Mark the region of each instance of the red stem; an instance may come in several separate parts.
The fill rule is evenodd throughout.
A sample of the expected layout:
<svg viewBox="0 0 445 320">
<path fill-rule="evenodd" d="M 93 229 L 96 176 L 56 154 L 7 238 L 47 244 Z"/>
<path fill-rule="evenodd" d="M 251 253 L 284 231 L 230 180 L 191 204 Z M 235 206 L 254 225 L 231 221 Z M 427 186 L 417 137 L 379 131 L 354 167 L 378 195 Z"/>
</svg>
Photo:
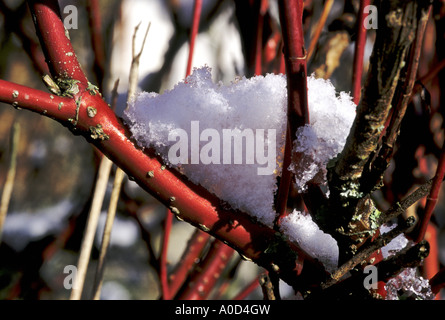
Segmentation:
<svg viewBox="0 0 445 320">
<path fill-rule="evenodd" d="M 422 269 L 422 274 L 423 278 L 428 279 L 432 279 L 439 271 L 440 266 L 439 257 L 439 249 L 437 236 L 437 230 L 435 226 L 430 222 L 428 225 L 427 230 L 425 234 L 425 238 L 428 242 L 430 247 L 428 257 L 425 258 Z M 436 300 L 439 299 L 439 296 L 436 296 Z"/>
<path fill-rule="evenodd" d="M 231 257 L 234 253 L 234 250 L 219 240 L 215 240 L 212 244 L 212 246 L 209 252 L 206 256 L 199 271 L 193 274 L 185 291 L 180 295 L 178 299 L 183 300 L 201 300 L 206 299 L 217 282 Z"/>
<path fill-rule="evenodd" d="M 266 12 L 268 7 L 268 1 L 266 0 L 258 0 L 261 1 L 261 2 L 257 16 L 256 41 L 255 39 L 255 69 L 254 74 L 257 75 L 261 75 L 262 73 L 262 47 L 264 18 Z"/>
<path fill-rule="evenodd" d="M 44 0 L 29 0 L 29 6 L 32 13 L 37 34 L 39 37 L 47 62 L 53 77 L 64 79 L 75 79 L 80 81 L 79 88 L 82 89 L 87 86 L 87 79 L 80 66 L 69 38 L 68 32 L 64 27 L 63 23 L 60 16 L 60 10 L 58 1 L 54 0 L 42 1 Z"/>
<path fill-rule="evenodd" d="M 99 1 L 97 0 L 88 0 L 87 5 L 89 22 L 89 26 L 91 34 L 91 38 L 92 46 L 94 54 L 94 69 L 96 76 L 97 80 L 101 86 L 104 79 L 105 69 L 105 60 L 106 62 L 104 44 L 102 36 L 102 22 Z"/>
<path fill-rule="evenodd" d="M 370 4 L 372 0 L 360 0 L 359 15 L 358 14 L 357 33 L 357 38 L 355 44 L 355 49 L 353 62 L 352 89 L 353 101 L 357 106 L 360 102 L 361 88 L 361 83 L 362 79 L 363 67 L 364 51 L 366 43 L 366 29 L 364 25 L 365 14 L 364 13 L 364 8 Z"/>
<path fill-rule="evenodd" d="M 233 300 L 243 300 L 247 298 L 259 285 L 259 281 L 258 277 L 255 277 L 244 289 L 235 296 Z"/>
<path fill-rule="evenodd" d="M 292 135 L 296 132 L 299 127 L 309 123 L 309 115 L 307 99 L 306 52 L 304 46 L 304 39 L 302 22 L 303 6 L 303 1 L 283 0 L 279 1 L 280 19 L 282 26 L 284 49 L 288 89 L 288 116 Z"/>
<path fill-rule="evenodd" d="M 329 0 L 325 1 L 324 6 L 321 17 L 320 17 L 314 33 L 309 46 L 307 60 L 310 60 L 315 50 L 318 40 L 325 25 L 327 19 L 331 10 L 334 0 Z"/>
<path fill-rule="evenodd" d="M 430 220 L 437 202 L 442 182 L 444 178 L 445 174 L 445 144 L 444 142 L 442 149 L 438 165 L 434 179 L 432 185 L 429 196 L 428 195 L 424 213 L 420 218 L 421 219 L 418 223 L 413 233 L 413 238 L 416 243 L 420 242 L 424 237 Z"/>
<path fill-rule="evenodd" d="M 276 209 L 280 217 L 286 214 L 287 201 L 291 180 L 291 172 L 287 169 L 291 161 L 291 157 L 292 141 L 295 139 L 297 130 L 299 127 L 309 123 L 309 115 L 307 99 L 306 52 L 304 46 L 304 39 L 302 22 L 303 6 L 303 1 L 280 0 L 279 3 L 279 11 L 283 37 L 285 66 L 286 66 L 288 100 L 288 108 L 287 112 L 288 118 L 288 128 L 286 138 L 285 155 L 283 163 L 283 169 L 279 189 L 278 189 Z"/>
<path fill-rule="evenodd" d="M 443 287 L 444 289 L 445 287 L 445 268 L 441 268 L 439 272 L 436 273 L 434 277 L 429 280 L 432 292 L 437 295 Z"/>
<path fill-rule="evenodd" d="M 181 258 L 181 262 L 177 267 L 175 271 L 169 276 L 170 282 L 170 296 L 172 297 L 176 295 L 178 291 L 185 281 L 188 275 L 193 268 L 193 267 L 199 259 L 202 252 L 208 242 L 210 238 L 209 234 L 197 229 L 192 236 L 189 241 L 186 247 L 186 250 Z"/>
<path fill-rule="evenodd" d="M 186 77 L 190 75 L 191 73 L 193 56 L 195 41 L 199 28 L 200 17 L 201 13 L 202 5 L 202 0 L 195 0 L 192 26 L 190 38 L 189 54 L 188 59 L 186 73 Z"/>
<path fill-rule="evenodd" d="M 11 104 L 20 109 L 22 108 L 33 111 L 52 118 L 60 122 L 67 124 L 67 119 L 75 116 L 76 105 L 74 100 L 70 98 L 62 97 L 14 83 L 0 79 L 0 101 Z"/>
<path fill-rule="evenodd" d="M 173 219 L 173 215 L 169 209 L 167 209 L 164 224 L 164 233 L 161 252 L 160 259 L 160 282 L 161 286 L 162 296 L 164 300 L 169 300 L 171 299 L 168 280 L 167 258 L 168 250 L 168 245 L 172 224 Z"/>
</svg>

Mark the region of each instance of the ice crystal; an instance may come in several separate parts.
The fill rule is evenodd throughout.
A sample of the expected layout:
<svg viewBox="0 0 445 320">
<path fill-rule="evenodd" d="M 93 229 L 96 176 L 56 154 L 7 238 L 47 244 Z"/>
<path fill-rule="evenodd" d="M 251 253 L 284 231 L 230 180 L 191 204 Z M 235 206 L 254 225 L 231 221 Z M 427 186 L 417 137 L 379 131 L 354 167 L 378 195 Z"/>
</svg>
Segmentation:
<svg viewBox="0 0 445 320">
<path fill-rule="evenodd" d="M 406 268 L 395 277 L 388 281 L 385 287 L 387 293 L 386 300 L 430 300 L 434 299 L 435 295 L 431 290 L 428 280 L 421 277 L 416 274 L 416 268 Z"/>
</svg>

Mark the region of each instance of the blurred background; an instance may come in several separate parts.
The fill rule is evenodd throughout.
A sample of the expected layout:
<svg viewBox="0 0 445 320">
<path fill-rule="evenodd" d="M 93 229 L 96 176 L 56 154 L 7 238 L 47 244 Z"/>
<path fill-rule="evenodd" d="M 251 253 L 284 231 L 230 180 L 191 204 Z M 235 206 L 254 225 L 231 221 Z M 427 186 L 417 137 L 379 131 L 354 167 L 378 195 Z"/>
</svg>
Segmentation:
<svg viewBox="0 0 445 320">
<path fill-rule="evenodd" d="M 0 104 L 0 190 L 2 190 L 9 164 L 11 131 L 14 123 L 19 123 L 21 128 L 17 157 L 17 173 L 0 246 L 0 299 L 67 299 L 70 292 L 63 287 L 65 265 L 76 265 L 100 158 L 96 150 L 82 138 L 76 136 L 51 119 L 26 111 L 17 110 L 8 105 Z M 132 56 L 132 40 L 135 27 L 141 24 L 136 39 L 137 52 L 141 46 L 145 29 L 150 26 L 139 69 L 139 90 L 163 93 L 185 78 L 194 0 L 121 0 L 99 1 L 100 9 L 100 31 L 103 38 L 103 58 L 96 62 L 92 44 L 89 0 L 75 1 L 59 1 L 63 19 L 69 15 L 62 10 L 69 5 L 75 5 L 78 14 L 77 29 L 68 30 L 78 58 L 90 82 L 97 85 L 107 101 L 111 103 L 111 91 L 115 82 L 119 78 L 116 112 L 119 116 L 126 105 L 129 73 Z M 230 82 L 241 76 L 283 72 L 277 0 L 262 1 L 204 0 L 193 58 L 193 67 L 210 66 L 215 81 Z M 160 295 L 158 272 L 155 261 L 159 255 L 166 209 L 126 177 L 119 202 L 104 279 L 101 299 L 158 299 Z M 394 159 L 386 173 L 385 186 L 374 196 L 382 211 L 434 175 L 444 137 L 442 89 L 444 73 L 440 72 L 423 84 L 424 88 L 415 95 L 407 111 Z M 48 73 L 26 1 L 0 0 L 0 78 L 46 91 L 41 77 Z M 338 91 L 351 91 L 352 65 L 356 35 L 356 20 L 359 1 L 335 0 L 308 62 L 308 73 L 331 80 Z M 438 0 L 427 27 L 418 74 L 419 78 L 430 74 L 444 57 L 444 49 L 437 44 L 444 40 L 444 4 Z M 232 280 L 229 287 L 220 298 L 231 298 L 253 280 L 262 271 L 256 265 L 242 260 L 236 255 L 229 264 L 226 273 Z M 442 194 L 432 222 L 432 239 L 438 246 L 438 252 L 431 256 L 438 268 L 445 267 L 445 208 Z M 171 269 L 180 261 L 180 257 L 194 228 L 185 223 L 174 220 L 168 256 Z M 323 11 L 325 0 L 305 1 L 304 24 L 307 48 L 310 44 Z M 100 224 L 86 283 L 92 283 L 105 216 L 103 213 Z M 368 30 L 364 70 L 365 76 L 376 30 Z M 283 297 L 293 298 L 292 290 L 283 284 Z M 258 288 L 248 297 L 262 299 L 262 291 Z M 103 209 L 105 214 L 112 183 L 111 178 Z M 254 63 L 260 46 L 260 68 Z M 423 209 L 421 201 L 410 213 Z M 83 297 L 90 294 L 87 285 Z"/>
</svg>

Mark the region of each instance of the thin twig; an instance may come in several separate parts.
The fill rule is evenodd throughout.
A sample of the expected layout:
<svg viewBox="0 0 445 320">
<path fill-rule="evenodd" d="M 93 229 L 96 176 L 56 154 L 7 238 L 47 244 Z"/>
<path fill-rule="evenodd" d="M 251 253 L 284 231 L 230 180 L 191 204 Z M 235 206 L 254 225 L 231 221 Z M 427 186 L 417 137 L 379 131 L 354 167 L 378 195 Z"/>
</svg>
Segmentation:
<svg viewBox="0 0 445 320">
<path fill-rule="evenodd" d="M 111 233 L 114 220 L 115 216 L 120 192 L 122 184 L 125 174 L 120 168 L 117 168 L 114 181 L 108 209 L 107 214 L 106 222 L 104 228 L 101 245 L 94 281 L 92 295 L 93 299 L 96 300 L 100 299 L 101 290 L 103 281 L 103 276 L 105 268 L 105 263 L 106 255 L 111 239 Z M 112 92 L 111 107 L 115 111 L 117 101 L 119 78 L 115 82 Z"/>
<path fill-rule="evenodd" d="M 260 284 L 260 279 L 259 281 L 258 277 L 256 277 L 234 297 L 233 300 L 243 300 L 249 296 Z"/>
<path fill-rule="evenodd" d="M 118 167 L 116 170 L 114 183 L 109 205 L 106 222 L 104 230 L 100 252 L 93 289 L 93 299 L 98 300 L 100 296 L 105 266 L 105 260 L 111 237 L 111 233 L 113 225 L 120 193 L 125 174 L 123 170 Z M 144 48 L 146 39 L 150 27 L 150 23 L 147 28 L 141 48 L 137 56 L 135 53 L 135 39 L 139 24 L 135 29 L 133 37 L 133 57 L 130 69 L 128 95 L 127 100 L 132 99 L 134 94 L 136 93 L 138 81 L 139 61 Z M 116 96 L 118 81 L 116 81 L 113 92 L 113 96 Z"/>
<path fill-rule="evenodd" d="M 445 143 L 444 141 L 438 165 L 435 176 L 433 179 L 432 186 L 429 195 L 428 195 L 424 213 L 420 216 L 420 222 L 416 228 L 413 233 L 415 242 L 420 242 L 424 238 L 426 230 L 437 203 L 438 198 L 441 187 L 445 174 Z"/>
<path fill-rule="evenodd" d="M 102 23 L 100 7 L 98 0 L 89 0 L 87 3 L 88 17 L 89 25 L 91 36 L 91 41 L 94 54 L 94 69 L 99 86 L 102 87 L 104 79 L 106 58 L 105 54 L 104 43 L 102 36 Z"/>
<path fill-rule="evenodd" d="M 411 268 L 418 267 L 428 255 L 429 251 L 429 244 L 425 240 L 413 246 L 407 246 L 396 254 L 382 261 L 375 265 L 378 271 L 376 280 L 385 282 L 399 273 L 405 268 Z M 371 299 L 371 291 L 364 286 L 364 281 L 368 274 L 364 272 L 356 272 L 346 279 L 339 282 L 335 285 L 316 291 L 308 297 L 311 299 L 334 299 L 338 300 L 345 299 Z"/>
<path fill-rule="evenodd" d="M 108 182 L 109 176 L 113 162 L 104 156 L 102 157 L 98 172 L 93 198 L 87 222 L 87 226 L 83 237 L 80 254 L 78 259 L 77 268 L 77 274 L 74 285 L 71 292 L 70 300 L 80 300 L 85 280 L 93 244 L 99 218 Z"/>
<path fill-rule="evenodd" d="M 234 253 L 235 251 L 230 247 L 226 245 L 222 242 L 216 239 L 215 238 L 209 251 L 204 259 L 200 264 L 200 267 L 195 269 L 189 279 L 189 284 L 177 299 L 184 300 L 199 300 L 206 299 L 220 277 L 228 262 Z"/>
<path fill-rule="evenodd" d="M 361 84 L 363 69 L 363 64 L 364 52 L 366 41 L 366 29 L 364 25 L 365 14 L 364 13 L 364 8 L 371 4 L 371 0 L 360 0 L 360 4 L 357 25 L 357 38 L 355 43 L 355 47 L 353 65 L 352 90 L 353 102 L 358 106 L 360 99 L 361 88 Z"/>
<path fill-rule="evenodd" d="M 262 75 L 262 61 L 263 35 L 264 19 L 267 9 L 269 3 L 265 0 L 258 0 L 260 4 L 256 13 L 257 15 L 256 33 L 255 42 L 255 62 L 254 64 L 255 68 L 254 75 Z"/>
<path fill-rule="evenodd" d="M 431 191 L 432 180 L 430 180 L 425 183 L 419 187 L 409 195 L 402 200 L 403 201 L 398 202 L 389 209 L 384 213 L 380 215 L 377 221 L 377 225 L 381 225 L 390 221 L 396 218 L 403 213 L 412 205 L 427 195 Z"/>
<path fill-rule="evenodd" d="M 197 228 L 189 240 L 186 247 L 186 251 L 184 251 L 182 256 L 180 260 L 182 262 L 176 266 L 176 268 L 169 277 L 170 283 L 170 296 L 175 296 L 180 288 L 182 286 L 193 267 L 197 262 L 202 252 L 211 238 L 209 234 L 202 231 Z"/>
<path fill-rule="evenodd" d="M 195 0 L 194 6 L 193 17 L 192 27 L 190 37 L 190 41 L 189 52 L 186 71 L 186 77 L 190 75 L 191 74 L 193 55 L 195 42 L 197 34 L 198 34 L 200 18 L 202 7 L 202 0 Z"/>
<path fill-rule="evenodd" d="M 327 0 L 324 5 L 322 13 L 317 25 L 309 46 L 307 58 L 308 62 L 310 60 L 314 52 L 320 36 L 330 12 L 331 9 L 334 2 L 334 0 Z"/>
<path fill-rule="evenodd" d="M 141 47 L 140 51 L 136 54 L 136 47 L 135 49 L 136 41 L 136 35 L 140 25 L 140 23 L 136 26 L 134 32 L 132 40 L 132 59 L 129 76 L 130 74 L 130 77 L 129 82 L 132 83 L 136 82 L 137 83 L 139 76 L 139 68 L 140 58 L 142 54 L 145 44 L 146 40 L 151 24 L 151 22 L 149 22 L 144 37 Z M 130 99 L 134 96 L 136 92 L 137 86 L 135 86 L 129 85 L 128 96 L 129 100 Z"/>
<path fill-rule="evenodd" d="M 15 175 L 16 177 L 18 147 L 20 136 L 20 124 L 16 121 L 11 128 L 10 153 L 10 158 L 9 165 L 3 190 L 1 198 L 0 209 L 0 244 L 2 241 L 3 228 L 9 206 L 10 201 L 14 185 Z"/>
<path fill-rule="evenodd" d="M 429 281 L 431 288 L 432 292 L 437 295 L 443 287 L 444 289 L 445 287 L 445 267 L 444 267 L 438 271 Z"/>
<path fill-rule="evenodd" d="M 333 285 L 339 281 L 343 276 L 357 265 L 363 261 L 368 257 L 375 251 L 379 249 L 384 246 L 396 237 L 402 233 L 407 232 L 411 228 L 412 228 L 415 222 L 415 218 L 411 216 L 405 221 L 390 231 L 382 235 L 373 241 L 368 243 L 361 247 L 357 253 L 351 259 L 346 262 L 333 273 L 332 272 L 331 278 L 326 283 L 322 285 L 323 288 L 327 288 Z"/>
<path fill-rule="evenodd" d="M 162 298 L 165 300 L 169 300 L 171 298 L 170 293 L 168 279 L 168 267 L 167 269 L 168 263 L 167 258 L 168 250 L 168 246 L 170 235 L 170 233 L 172 226 L 173 215 L 170 209 L 167 209 L 164 224 L 164 234 L 162 240 L 162 245 L 160 259 L 160 267 L 159 271 L 160 275 L 160 282 L 162 294 Z"/>
<path fill-rule="evenodd" d="M 265 274 L 260 275 L 259 283 L 261 287 L 263 294 L 264 300 L 276 300 L 274 286 L 268 274 L 267 273 L 263 273 Z"/>
<path fill-rule="evenodd" d="M 108 209 L 107 214 L 106 222 L 104 228 L 99 256 L 96 271 L 93 288 L 93 296 L 92 294 L 94 300 L 99 300 L 102 286 L 104 270 L 105 270 L 105 261 L 108 247 L 110 243 L 111 237 L 111 233 L 115 216 L 120 193 L 122 184 L 125 174 L 121 169 L 117 168 L 116 172 Z"/>
</svg>

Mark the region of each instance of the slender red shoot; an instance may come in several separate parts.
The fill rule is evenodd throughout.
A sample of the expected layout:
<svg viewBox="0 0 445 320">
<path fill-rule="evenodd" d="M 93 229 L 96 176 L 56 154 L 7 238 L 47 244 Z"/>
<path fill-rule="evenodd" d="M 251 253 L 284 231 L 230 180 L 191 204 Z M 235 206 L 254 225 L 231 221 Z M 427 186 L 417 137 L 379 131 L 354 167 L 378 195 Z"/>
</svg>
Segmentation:
<svg viewBox="0 0 445 320">
<path fill-rule="evenodd" d="M 177 265 L 176 269 L 172 273 L 169 277 L 170 283 L 170 297 L 174 297 L 177 293 L 186 280 L 187 276 L 199 260 L 202 252 L 206 246 L 210 238 L 211 238 L 209 234 L 202 231 L 197 228 L 191 237 L 181 258 L 181 263 Z"/>
<path fill-rule="evenodd" d="M 243 300 L 247 298 L 255 289 L 259 287 L 259 280 L 256 276 L 252 281 L 235 296 L 233 300 Z"/>
<path fill-rule="evenodd" d="M 170 293 L 168 279 L 168 263 L 167 259 L 168 249 L 168 244 L 170 236 L 172 225 L 173 215 L 169 209 L 167 209 L 164 224 L 164 233 L 161 252 L 160 259 L 160 280 L 161 286 L 162 296 L 164 300 L 170 300 Z"/>
<path fill-rule="evenodd" d="M 190 42 L 188 59 L 186 73 L 186 77 L 190 75 L 191 74 L 193 55 L 195 42 L 199 27 L 201 11 L 202 9 L 202 0 L 195 0 L 192 27 L 190 37 Z"/>
<path fill-rule="evenodd" d="M 179 297 L 180 300 L 202 300 L 207 298 L 215 286 L 227 264 L 235 251 L 230 247 L 220 241 L 215 239 L 208 253 L 200 266 L 199 271 L 192 274 L 191 278 L 189 280 L 189 284 Z"/>
<path fill-rule="evenodd" d="M 330 12 L 331 9 L 334 2 L 334 0 L 327 0 L 324 5 L 324 7 L 322 13 L 315 30 L 314 35 L 313 35 L 309 46 L 307 59 L 310 60 L 314 52 L 320 36 Z"/>
<path fill-rule="evenodd" d="M 445 174 L 445 144 L 444 142 L 442 149 L 441 155 L 439 161 L 435 176 L 433 179 L 431 190 L 427 200 L 424 213 L 421 217 L 417 228 L 414 230 L 413 237 L 416 243 L 420 242 L 425 236 L 427 228 L 435 207 L 437 203 L 438 197 Z"/>
<path fill-rule="evenodd" d="M 366 43 L 366 29 L 364 25 L 364 18 L 365 20 L 364 10 L 366 6 L 370 5 L 371 1 L 369 0 L 360 0 L 360 3 L 357 28 L 357 38 L 355 44 L 355 48 L 353 64 L 352 87 L 353 102 L 358 105 L 360 100 L 362 79 L 363 67 L 364 51 Z"/>
<path fill-rule="evenodd" d="M 262 73 L 262 51 L 263 43 L 262 45 L 263 35 L 264 17 L 267 11 L 268 5 L 268 0 L 261 0 L 261 2 L 258 14 L 257 21 L 255 48 L 255 69 L 254 74 L 257 75 L 261 75 Z"/>
<path fill-rule="evenodd" d="M 288 118 L 288 127 L 286 137 L 285 155 L 284 157 L 282 174 L 277 196 L 276 210 L 279 216 L 277 223 L 282 216 L 286 215 L 287 202 L 291 179 L 291 173 L 288 169 L 291 159 L 292 142 L 296 136 L 297 129 L 301 126 L 309 123 L 309 115 L 307 99 L 307 90 L 306 51 L 304 45 L 304 38 L 302 21 L 303 15 L 303 0 L 294 1 L 285 0 L 279 2 L 279 11 L 283 37 L 284 51 L 284 59 L 286 68 L 288 100 L 288 108 L 287 112 Z"/>
</svg>

